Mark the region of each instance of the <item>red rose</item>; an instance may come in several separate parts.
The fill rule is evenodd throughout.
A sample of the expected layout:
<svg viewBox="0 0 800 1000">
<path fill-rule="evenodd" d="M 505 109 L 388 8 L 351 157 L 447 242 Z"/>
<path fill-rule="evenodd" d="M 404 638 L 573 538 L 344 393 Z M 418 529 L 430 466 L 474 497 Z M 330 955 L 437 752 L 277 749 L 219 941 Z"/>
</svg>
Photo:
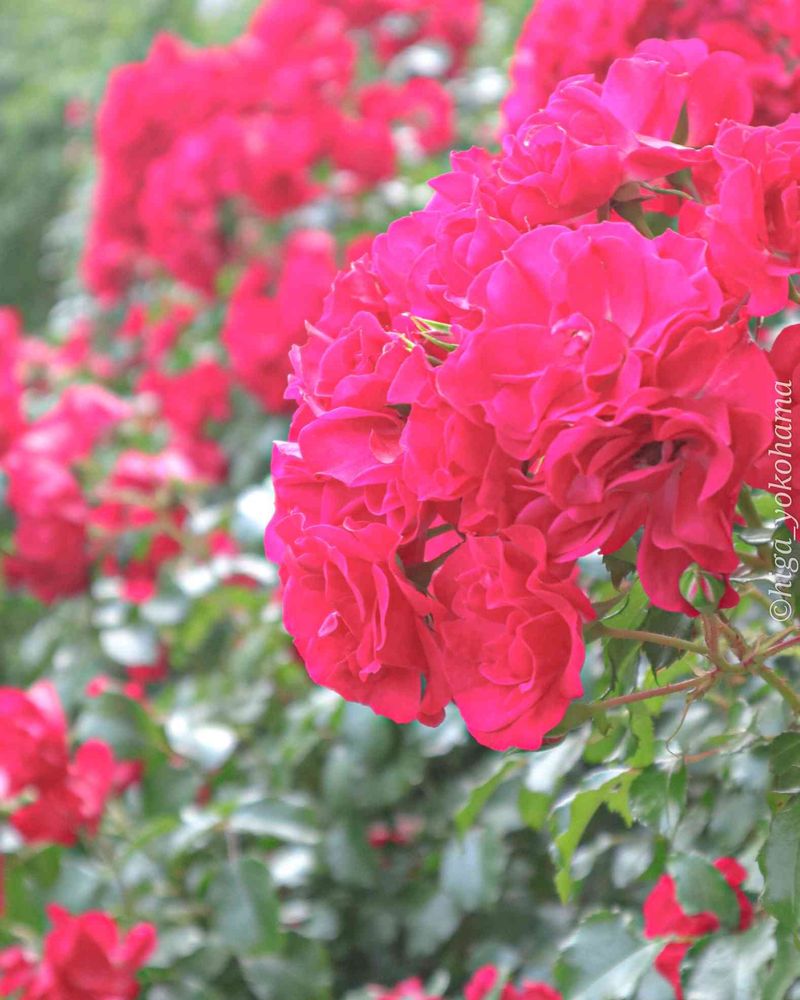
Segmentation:
<svg viewBox="0 0 800 1000">
<path fill-rule="evenodd" d="M 47 912 L 54 926 L 45 939 L 43 955 L 37 966 L 35 957 L 13 948 L 0 953 L 0 991 L 4 997 L 18 989 L 24 990 L 18 1000 L 117 1000 L 132 1000 L 140 994 L 135 974 L 156 947 L 156 929 L 150 924 L 138 924 L 122 937 L 113 918 L 100 911 L 91 911 L 79 916 L 73 916 L 59 906 L 50 905 Z"/>
<path fill-rule="evenodd" d="M 720 130 L 713 149 L 720 173 L 713 200 L 706 210 L 708 220 L 702 231 L 707 233 L 714 266 L 724 284 L 737 296 L 748 296 L 748 309 L 759 316 L 779 312 L 788 303 L 789 277 L 800 269 L 800 115 L 793 115 L 779 126 L 752 128 L 728 122 Z"/>
<path fill-rule="evenodd" d="M 68 761 L 67 724 L 57 692 L 49 681 L 41 681 L 26 691 L 8 687 L 0 688 L 0 797 L 13 797 L 30 786 L 43 785 L 60 780 L 66 770 Z"/>
<path fill-rule="evenodd" d="M 800 433 L 797 429 L 800 425 L 800 324 L 786 327 L 779 335 L 766 356 L 775 375 L 773 437 L 770 449 L 759 461 L 748 480 L 752 485 L 773 493 L 780 505 L 782 516 L 778 515 L 796 541 L 800 538 Z M 790 553 L 784 551 L 776 556 L 776 563 L 787 575 L 784 557 Z M 784 562 L 782 567 L 779 558 Z"/>
<path fill-rule="evenodd" d="M 584 660 L 583 623 L 595 617 L 587 598 L 572 581 L 557 578 L 547 565 L 544 539 L 536 529 L 518 524 L 495 537 L 468 537 L 433 576 L 432 593 L 441 606 L 435 610 L 435 628 L 441 647 L 441 666 L 469 731 L 480 742 L 498 751 L 510 748 L 538 749 L 545 735 L 561 721 L 571 701 L 583 694 L 580 673 Z"/>
<path fill-rule="evenodd" d="M 544 983 L 525 982 L 519 987 L 509 984 L 505 985 L 496 1000 L 562 1000 L 561 994 Z M 477 970 L 470 981 L 465 987 L 464 1000 L 489 1000 L 494 997 L 493 991 L 498 979 L 498 971 L 494 966 L 488 965 Z"/>
<path fill-rule="evenodd" d="M 449 698 L 444 684 L 428 663 L 427 648 L 430 642 L 423 618 L 431 612 L 432 603 L 409 583 L 398 563 L 399 535 L 383 524 L 366 524 L 355 530 L 327 525 L 305 526 L 302 514 L 285 517 L 274 529 L 286 547 L 282 564 L 284 620 L 313 681 L 333 689 L 349 700 L 368 704 L 375 712 L 399 722 L 441 720 L 443 708 Z"/>
<path fill-rule="evenodd" d="M 683 939 L 666 945 L 656 958 L 655 965 L 660 974 L 673 986 L 677 1000 L 683 1000 L 680 966 L 694 939 L 713 933 L 721 926 L 715 913 L 703 912 L 692 915 L 686 914 L 678 901 L 674 879 L 668 875 L 662 875 L 644 903 L 645 936 L 649 938 L 672 937 Z M 753 917 L 752 903 L 740 888 L 747 876 L 746 870 L 733 858 L 721 858 L 714 863 L 736 895 L 739 906 L 740 917 L 737 931 L 745 931 L 750 927 Z"/>
<path fill-rule="evenodd" d="M 76 842 L 79 832 L 96 833 L 108 798 L 112 794 L 117 776 L 117 765 L 110 747 L 100 740 L 91 740 L 80 746 L 60 781 L 39 785 L 37 798 L 34 802 L 15 811 L 11 817 L 12 824 L 28 842 L 60 843 L 68 847 Z"/>
</svg>

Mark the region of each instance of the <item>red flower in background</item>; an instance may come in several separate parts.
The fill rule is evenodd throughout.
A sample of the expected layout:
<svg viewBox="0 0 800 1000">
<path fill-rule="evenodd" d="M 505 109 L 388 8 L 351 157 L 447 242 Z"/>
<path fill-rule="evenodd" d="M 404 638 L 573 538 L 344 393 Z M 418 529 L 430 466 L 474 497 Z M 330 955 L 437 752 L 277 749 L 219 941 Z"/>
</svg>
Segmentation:
<svg viewBox="0 0 800 1000">
<path fill-rule="evenodd" d="M 95 833 L 102 816 L 106 802 L 113 789 L 117 764 L 109 746 L 99 740 L 90 740 L 80 746 L 70 760 L 67 742 L 67 725 L 58 695 L 50 682 L 40 682 L 26 692 L 13 688 L 0 688 L 0 798 L 10 801 L 25 793 L 35 792 L 34 801 L 16 807 L 11 814 L 11 823 L 27 841 L 72 845 L 80 832 Z"/>
<path fill-rule="evenodd" d="M 511 984 L 505 984 L 496 1000 L 562 1000 L 560 993 L 545 984 L 525 981 L 518 988 Z M 499 973 L 496 967 L 488 965 L 476 971 L 469 983 L 465 987 L 464 1000 L 487 1000 L 494 995 L 494 991 L 499 979 Z"/>
<path fill-rule="evenodd" d="M 290 367 L 289 354 L 291 346 L 306 340 L 306 321 L 320 312 L 324 298 L 336 273 L 335 245 L 331 236 L 323 231 L 302 231 L 294 234 L 286 241 L 279 275 L 275 275 L 267 262 L 252 262 L 242 276 L 232 296 L 221 336 L 230 356 L 234 377 L 259 400 L 267 411 L 275 413 L 288 409 L 284 399 Z"/>
<path fill-rule="evenodd" d="M 580 0 L 539 0 L 527 18 L 517 44 L 511 72 L 512 87 L 503 107 L 508 128 L 516 129 L 528 115 L 542 107 L 558 83 L 566 77 L 586 73 L 604 76 L 615 59 L 629 55 L 645 38 L 676 39 L 699 37 L 714 52 L 735 52 L 744 62 L 741 81 L 749 83 L 755 98 L 755 119 L 758 124 L 772 124 L 784 120 L 797 106 L 800 89 L 800 76 L 796 66 L 800 48 L 800 15 L 793 0 L 606 0 L 597 0 L 588 6 Z M 722 75 L 706 81 L 713 88 L 726 88 L 739 82 Z"/>
<path fill-rule="evenodd" d="M 677 898 L 675 881 L 670 875 L 663 875 L 656 884 L 644 903 L 645 936 L 649 938 L 672 937 L 680 939 L 666 945 L 656 958 L 655 964 L 658 971 L 674 988 L 677 1000 L 683 1000 L 680 969 L 683 960 L 695 940 L 719 930 L 720 926 L 719 918 L 713 912 L 703 912 L 691 915 L 685 913 Z M 734 858 L 720 858 L 714 864 L 734 891 L 739 905 L 739 918 L 738 931 L 745 931 L 750 927 L 753 917 L 753 905 L 740 887 L 748 875 L 745 870 Z"/>
<path fill-rule="evenodd" d="M 222 265 L 243 259 L 243 239 L 249 217 L 279 218 L 326 191 L 312 173 L 328 159 L 353 177 L 353 193 L 393 176 L 398 148 L 389 123 L 403 123 L 422 152 L 444 149 L 452 140 L 451 98 L 434 80 L 421 79 L 357 90 L 354 27 L 370 27 L 384 56 L 424 39 L 435 40 L 450 48 L 455 66 L 477 33 L 477 0 L 457 9 L 447 0 L 432 4 L 405 1 L 401 13 L 395 4 L 355 5 L 303 0 L 292 4 L 266 4 L 256 12 L 247 32 L 226 47 L 195 50 L 166 35 L 156 40 L 145 62 L 116 69 L 98 117 L 98 147 L 101 169 L 89 242 L 83 264 L 86 281 L 97 296 L 114 301 L 137 276 L 147 276 L 158 265 L 177 279 L 211 296 Z M 358 110 L 355 116 L 342 110 L 349 97 Z M 398 12 L 407 22 L 407 30 L 396 31 Z"/>
<path fill-rule="evenodd" d="M 0 953 L 0 996 L 16 996 L 20 1000 L 132 1000 L 140 994 L 135 974 L 144 965 L 156 946 L 156 930 L 151 924 L 140 923 L 122 935 L 116 922 L 106 913 L 94 910 L 75 917 L 59 906 L 50 905 L 47 911 L 53 926 L 46 937 L 41 959 L 14 947 Z"/>
</svg>

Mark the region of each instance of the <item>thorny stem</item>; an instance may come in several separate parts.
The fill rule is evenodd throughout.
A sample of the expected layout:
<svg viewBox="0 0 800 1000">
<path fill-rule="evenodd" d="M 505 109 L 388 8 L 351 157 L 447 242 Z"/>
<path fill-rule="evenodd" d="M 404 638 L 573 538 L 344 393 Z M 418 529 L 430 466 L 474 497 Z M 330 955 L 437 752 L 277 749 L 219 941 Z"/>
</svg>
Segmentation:
<svg viewBox="0 0 800 1000">
<path fill-rule="evenodd" d="M 652 689 L 636 691 L 629 694 L 587 705 L 586 709 L 594 712 L 603 711 L 637 702 L 651 699 L 685 691 L 690 691 L 702 686 L 709 686 L 717 675 L 718 671 L 715 670 L 693 678 Z"/>
<path fill-rule="evenodd" d="M 772 656 L 789 648 L 800 645 L 800 636 L 795 636 L 793 639 L 781 642 L 768 648 L 766 651 L 766 655 Z"/>
</svg>

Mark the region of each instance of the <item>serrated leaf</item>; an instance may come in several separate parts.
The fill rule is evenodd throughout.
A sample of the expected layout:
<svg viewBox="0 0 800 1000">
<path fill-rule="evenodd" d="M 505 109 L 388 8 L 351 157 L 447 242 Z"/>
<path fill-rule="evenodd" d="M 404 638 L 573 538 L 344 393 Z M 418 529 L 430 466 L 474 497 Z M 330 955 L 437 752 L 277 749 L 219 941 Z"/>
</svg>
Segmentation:
<svg viewBox="0 0 800 1000">
<path fill-rule="evenodd" d="M 689 639 L 694 631 L 694 621 L 687 616 L 679 613 L 667 611 L 656 607 L 650 607 L 642 625 L 643 630 L 684 639 Z M 653 670 L 662 670 L 686 654 L 680 650 L 654 643 L 644 643 L 642 648 Z"/>
<path fill-rule="evenodd" d="M 787 732 L 779 735 L 771 744 L 769 750 L 769 758 L 770 770 L 773 776 L 772 789 L 779 792 L 800 792 L 800 733 Z"/>
<path fill-rule="evenodd" d="M 580 789 L 558 803 L 554 812 L 554 826 L 556 830 L 561 826 L 561 831 L 555 838 L 553 845 L 557 867 L 556 887 L 563 903 L 571 897 L 574 888 L 571 870 L 572 859 L 587 827 L 601 806 L 605 805 L 609 810 L 621 816 L 628 826 L 633 823 L 628 800 L 630 787 L 639 772 L 631 769 L 618 768 L 604 770 L 591 774 Z"/>
<path fill-rule="evenodd" d="M 642 701 L 629 706 L 630 724 L 630 733 L 636 741 L 636 751 L 626 760 L 629 766 L 635 768 L 644 768 L 653 763 L 655 752 L 655 740 L 653 719 L 647 707 Z"/>
</svg>

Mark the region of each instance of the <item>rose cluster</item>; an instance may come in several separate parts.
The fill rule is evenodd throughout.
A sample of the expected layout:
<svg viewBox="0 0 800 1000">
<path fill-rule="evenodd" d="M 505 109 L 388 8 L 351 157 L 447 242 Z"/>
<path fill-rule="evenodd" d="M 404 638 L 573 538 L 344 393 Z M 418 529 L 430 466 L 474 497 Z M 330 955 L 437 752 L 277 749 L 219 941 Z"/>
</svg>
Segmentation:
<svg viewBox="0 0 800 1000">
<path fill-rule="evenodd" d="M 614 60 L 630 54 L 641 41 L 654 36 L 664 39 L 701 38 L 712 51 L 733 51 L 743 59 L 739 72 L 747 78 L 755 98 L 755 121 L 759 124 L 777 124 L 800 106 L 800 12 L 794 0 L 595 0 L 590 5 L 577 0 L 537 0 L 525 23 L 516 46 L 511 72 L 511 89 L 504 106 L 505 119 L 512 129 L 520 126 L 532 106 L 543 104 L 560 80 L 578 73 L 605 74 Z"/>
<path fill-rule="evenodd" d="M 188 537 L 183 530 L 190 493 L 222 481 L 227 471 L 227 458 L 208 432 L 211 424 L 229 416 L 230 379 L 226 369 L 215 360 L 203 358 L 177 374 L 129 359 L 127 377 L 108 356 L 94 351 L 90 337 L 85 340 L 83 323 L 58 349 L 23 333 L 13 311 L 1 310 L 0 329 L 13 418 L 6 423 L 0 446 L 0 469 L 9 480 L 5 501 L 14 519 L 13 544 L 1 563 L 8 585 L 28 590 L 44 602 L 53 602 L 87 590 L 95 567 L 118 579 L 125 598 L 138 604 L 154 595 L 161 567 L 184 552 Z M 124 395 L 95 381 L 68 383 L 102 367 L 108 384 L 120 385 Z M 222 539 L 212 535 L 193 540 L 195 547 L 209 548 Z"/>
<path fill-rule="evenodd" d="M 157 38 L 146 61 L 121 67 L 114 72 L 99 117 L 97 140 L 100 177 L 83 271 L 90 289 L 101 298 L 116 299 L 135 278 L 151 277 L 161 270 L 201 292 L 211 294 L 223 265 L 250 257 L 260 232 L 253 220 L 284 222 L 288 215 L 316 200 L 335 197 L 339 212 L 354 212 L 361 193 L 394 176 L 400 153 L 419 156 L 451 146 L 453 135 L 453 100 L 438 80 L 409 72 L 397 82 L 364 83 L 358 72 L 359 41 L 384 59 L 426 40 L 443 48 L 441 71 L 456 69 L 476 35 L 480 4 L 475 0 L 456 5 L 450 0 L 404 3 L 399 13 L 393 3 L 304 0 L 263 4 L 244 34 L 229 45 L 197 50 L 168 35 Z"/>
<path fill-rule="evenodd" d="M 107 799 L 137 777 L 137 768 L 130 762 L 117 762 L 110 747 L 101 740 L 88 740 L 70 756 L 66 719 L 57 692 L 50 682 L 40 681 L 27 691 L 8 687 L 0 689 L 0 802 L 10 810 L 10 822 L 26 842 L 73 845 L 80 834 L 94 835 L 103 816 Z"/>
<path fill-rule="evenodd" d="M 586 74 L 561 81 L 543 108 L 532 107 L 497 155 L 478 148 L 454 155 L 452 171 L 432 182 L 433 196 L 425 209 L 395 222 L 337 280 L 307 341 L 294 351 L 289 396 L 298 403 L 288 442 L 277 445 L 273 462 L 277 507 L 267 534 L 267 552 L 282 565 L 285 623 L 312 679 L 399 722 L 437 723 L 452 699 L 475 738 L 494 749 L 537 748 L 582 691 L 583 627 L 594 613 L 576 578 L 577 560 L 598 551 L 609 555 L 633 539 L 639 578 L 654 606 L 696 616 L 697 595 L 712 590 L 722 608 L 738 600 L 728 579 L 740 563 L 732 541 L 738 500 L 745 485 L 763 485 L 765 459 L 774 441 L 775 379 L 800 360 L 800 338 L 788 328 L 774 347 L 750 328 L 791 303 L 791 275 L 800 269 L 797 116 L 775 126 L 750 126 L 754 96 L 741 57 L 691 40 L 642 42 L 633 55 L 613 61 L 602 82 Z"/>
<path fill-rule="evenodd" d="M 149 924 L 138 924 L 122 936 L 115 920 L 104 913 L 95 910 L 74 917 L 58 905 L 50 905 L 48 913 L 53 926 L 45 939 L 41 959 L 23 947 L 13 947 L 0 951 L 0 997 L 13 997 L 17 1000 L 132 1000 L 140 993 L 135 975 L 154 950 L 156 942 L 155 928 Z"/>
</svg>

